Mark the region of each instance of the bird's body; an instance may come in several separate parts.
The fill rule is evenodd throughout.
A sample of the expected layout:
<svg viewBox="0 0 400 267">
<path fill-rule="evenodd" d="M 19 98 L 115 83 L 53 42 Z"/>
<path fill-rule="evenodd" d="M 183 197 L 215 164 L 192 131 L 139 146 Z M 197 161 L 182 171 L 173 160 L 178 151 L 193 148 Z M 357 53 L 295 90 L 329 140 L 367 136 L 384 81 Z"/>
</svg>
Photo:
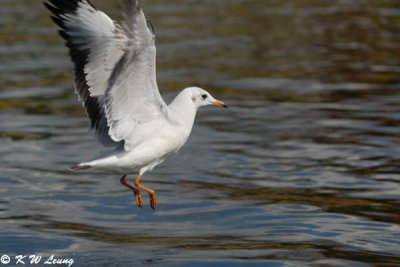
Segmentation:
<svg viewBox="0 0 400 267">
<path fill-rule="evenodd" d="M 188 138 L 192 129 L 197 110 L 200 106 L 213 105 L 226 107 L 222 101 L 215 100 L 209 93 L 199 87 L 189 87 L 180 92 L 169 105 L 164 102 L 159 92 L 156 80 L 156 53 L 154 29 L 139 6 L 138 0 L 126 0 L 126 8 L 123 13 L 124 19 L 121 25 L 112 20 L 103 12 L 94 7 L 89 0 L 49 0 L 45 5 L 54 15 L 53 20 L 60 28 L 60 34 L 65 40 L 75 67 L 75 89 L 86 111 L 99 142 L 105 146 L 114 148 L 111 152 L 100 158 L 76 165 L 72 169 L 84 169 L 89 168 L 122 175 L 121 182 L 135 193 L 137 204 L 143 206 L 138 188 L 145 191 L 151 196 L 151 206 L 155 208 L 155 192 L 139 183 L 143 174 L 151 170 L 180 149 Z M 133 186 L 124 181 L 127 174 L 138 174 Z"/>
<path fill-rule="evenodd" d="M 178 104 L 179 96 L 170 105 L 170 116 L 174 117 L 176 123 L 159 123 L 147 125 L 143 128 L 144 132 L 149 133 L 144 141 L 135 146 L 132 150 L 127 151 L 121 146 L 112 152 L 92 161 L 79 164 L 81 168 L 90 167 L 106 172 L 123 174 L 138 173 L 142 175 L 146 172 L 151 170 L 180 149 L 184 145 L 188 138 L 192 129 L 196 112 L 194 109 L 186 113 L 181 113 L 180 110 L 182 104 Z M 188 106 L 190 107 L 190 102 Z"/>
</svg>

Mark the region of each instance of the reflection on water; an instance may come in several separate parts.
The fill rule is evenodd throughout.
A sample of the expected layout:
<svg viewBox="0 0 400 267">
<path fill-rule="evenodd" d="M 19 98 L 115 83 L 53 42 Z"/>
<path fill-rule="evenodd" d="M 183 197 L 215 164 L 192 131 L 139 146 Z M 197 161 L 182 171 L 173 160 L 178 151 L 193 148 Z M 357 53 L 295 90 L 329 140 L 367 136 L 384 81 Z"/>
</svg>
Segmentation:
<svg viewBox="0 0 400 267">
<path fill-rule="evenodd" d="M 159 192 L 158 209 L 154 212 L 146 205 L 142 210 L 135 207 L 131 193 L 119 184 L 117 177 L 102 174 L 68 172 L 67 167 L 103 151 L 88 131 L 84 113 L 72 90 L 71 65 L 45 9 L 34 0 L 5 0 L 0 11 L 0 99 L 1 145 L 0 206 L 2 229 L 0 233 L 0 254 L 37 254 L 73 257 L 78 266 L 140 264 L 205 266 L 211 263 L 230 266 L 234 264 L 284 266 L 320 265 L 383 266 L 400 265 L 400 148 L 400 1 L 268 1 L 262 0 L 240 1 L 170 1 L 152 0 L 144 3 L 148 15 L 157 28 L 159 83 L 167 100 L 178 90 L 193 84 L 203 86 L 228 103 L 231 108 L 225 111 L 208 108 L 201 111 L 190 141 L 178 155 L 144 178 L 144 182 Z M 97 0 L 96 4 L 115 17 L 119 16 L 115 2 Z"/>
</svg>

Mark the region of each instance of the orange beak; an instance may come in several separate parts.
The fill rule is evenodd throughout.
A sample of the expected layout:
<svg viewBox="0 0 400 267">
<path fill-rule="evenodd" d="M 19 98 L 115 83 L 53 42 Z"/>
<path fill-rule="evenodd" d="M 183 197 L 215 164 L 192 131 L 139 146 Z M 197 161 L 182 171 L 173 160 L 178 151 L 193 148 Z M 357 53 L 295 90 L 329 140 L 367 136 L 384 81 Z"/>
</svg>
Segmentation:
<svg viewBox="0 0 400 267">
<path fill-rule="evenodd" d="M 229 107 L 222 101 L 217 100 L 217 101 L 212 102 L 211 104 L 214 106 L 222 107 L 227 108 Z"/>
</svg>

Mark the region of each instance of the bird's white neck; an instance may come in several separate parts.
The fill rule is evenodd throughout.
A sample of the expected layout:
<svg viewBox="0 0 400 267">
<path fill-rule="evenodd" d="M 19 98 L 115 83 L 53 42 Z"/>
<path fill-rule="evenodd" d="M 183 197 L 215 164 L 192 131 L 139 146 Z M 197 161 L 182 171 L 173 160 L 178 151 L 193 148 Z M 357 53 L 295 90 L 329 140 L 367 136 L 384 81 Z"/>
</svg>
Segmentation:
<svg viewBox="0 0 400 267">
<path fill-rule="evenodd" d="M 184 91 L 180 92 L 169 105 L 170 110 L 173 112 L 174 116 L 177 116 L 178 121 L 181 121 L 183 126 L 190 132 L 193 126 L 197 111 L 197 108 L 194 102 L 192 101 L 191 97 L 188 93 L 188 92 L 184 90 Z"/>
</svg>

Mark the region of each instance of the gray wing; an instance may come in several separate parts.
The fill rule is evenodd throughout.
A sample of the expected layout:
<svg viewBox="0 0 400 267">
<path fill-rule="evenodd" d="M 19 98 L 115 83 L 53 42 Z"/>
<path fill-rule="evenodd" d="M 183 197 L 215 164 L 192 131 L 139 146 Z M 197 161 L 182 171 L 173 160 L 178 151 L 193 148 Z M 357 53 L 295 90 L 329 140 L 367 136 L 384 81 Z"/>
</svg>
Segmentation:
<svg viewBox="0 0 400 267">
<path fill-rule="evenodd" d="M 129 151 L 142 142 L 146 140 L 166 123 L 168 123 L 168 109 L 159 92 L 156 80 L 156 58 L 155 37 L 152 27 L 146 19 L 142 10 L 139 5 L 137 0 L 126 0 L 126 7 L 124 11 L 124 21 L 122 25 L 128 37 L 127 47 L 124 54 L 117 64 L 110 78 L 108 87 L 105 94 L 105 100 L 104 104 L 106 116 L 109 128 L 109 136 L 116 142 L 125 141 L 125 150 Z"/>
<path fill-rule="evenodd" d="M 108 82 L 114 68 L 122 57 L 127 46 L 128 39 L 122 27 L 112 20 L 104 13 L 93 6 L 89 0 L 49 0 L 45 5 L 53 14 L 52 19 L 60 28 L 59 33 L 64 38 L 66 46 L 69 48 L 71 58 L 75 67 L 75 78 L 74 83 L 76 92 L 82 102 L 90 121 L 91 128 L 95 129 L 99 141 L 104 145 L 108 146 L 118 144 L 108 136 L 109 129 L 104 110 L 104 95 L 108 86 Z"/>
</svg>

